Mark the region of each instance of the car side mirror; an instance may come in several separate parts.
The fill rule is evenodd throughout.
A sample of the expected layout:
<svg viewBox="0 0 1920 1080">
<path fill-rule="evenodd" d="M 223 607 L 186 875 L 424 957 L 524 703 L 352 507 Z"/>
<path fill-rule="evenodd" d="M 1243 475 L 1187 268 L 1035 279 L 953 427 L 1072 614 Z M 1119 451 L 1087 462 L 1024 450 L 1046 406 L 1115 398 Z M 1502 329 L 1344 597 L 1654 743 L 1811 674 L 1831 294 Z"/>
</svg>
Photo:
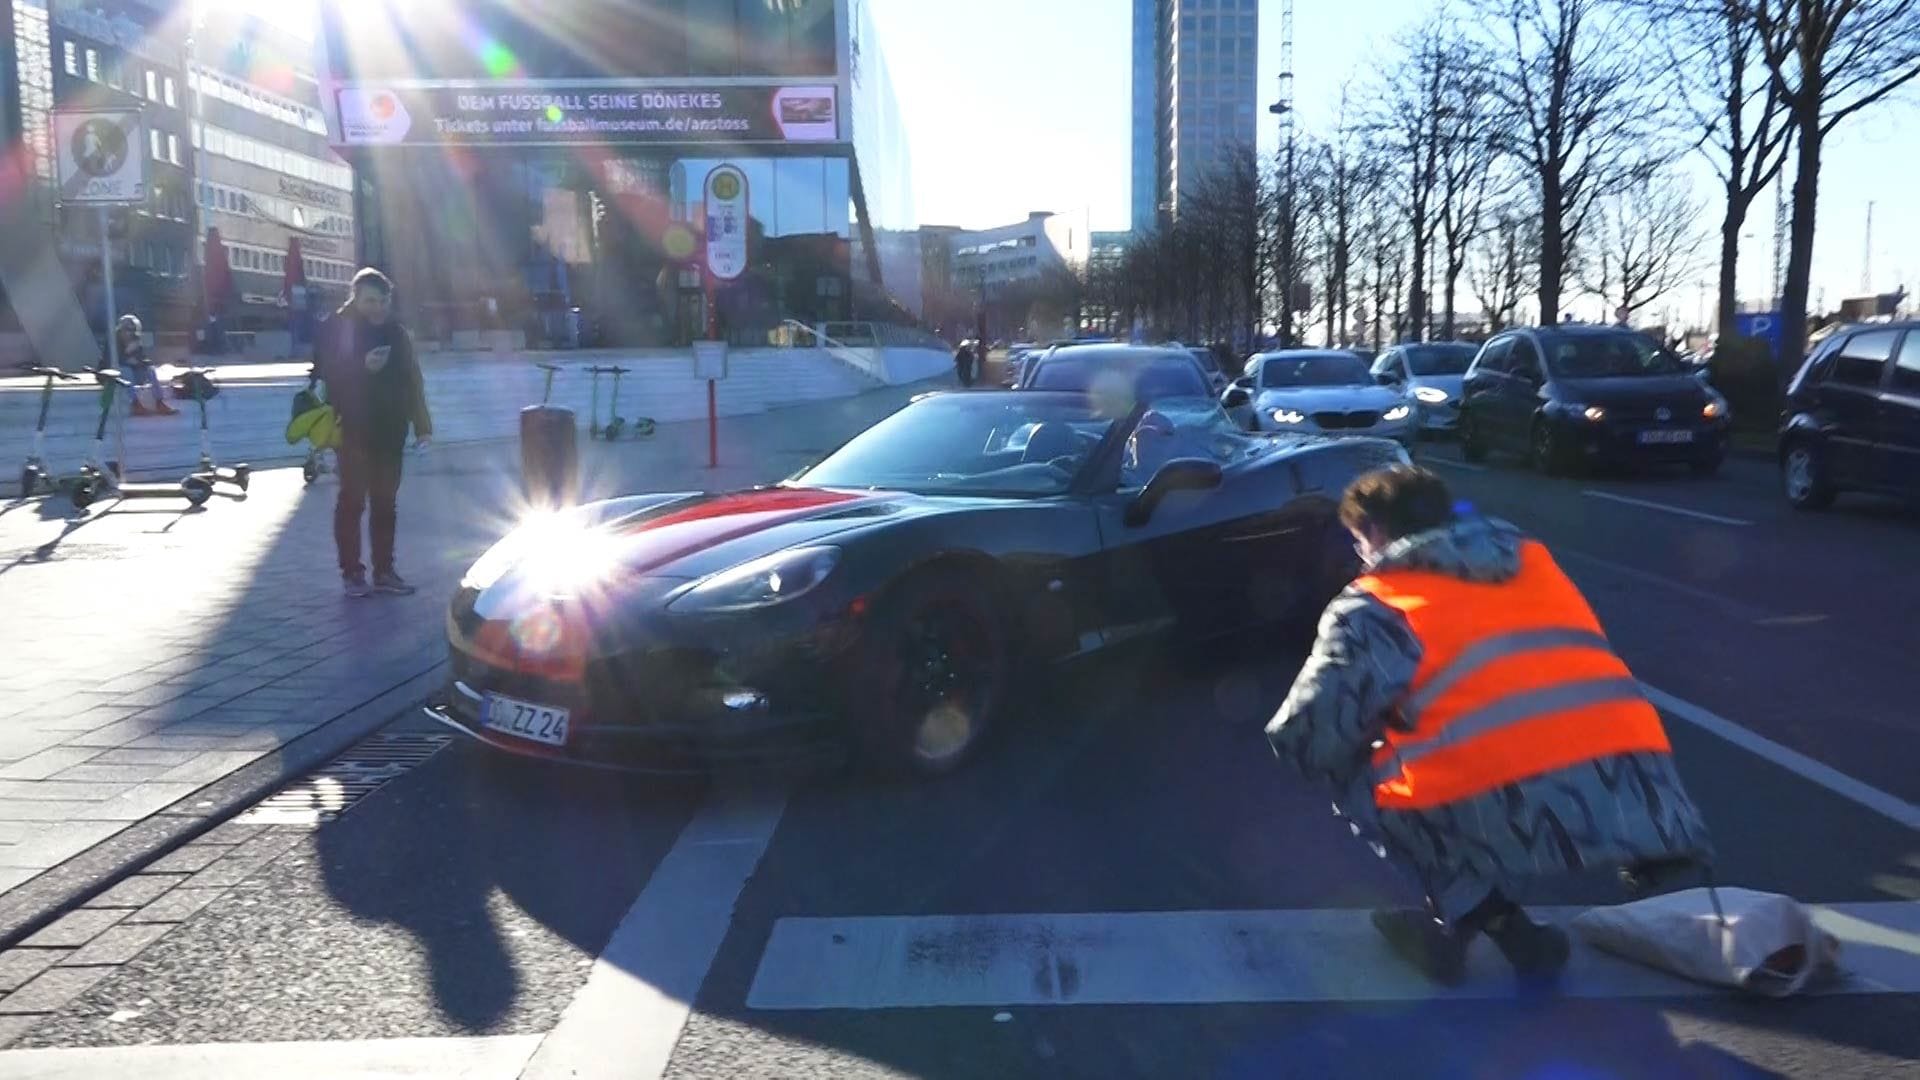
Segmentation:
<svg viewBox="0 0 1920 1080">
<path fill-rule="evenodd" d="M 1126 507 L 1124 518 L 1126 525 L 1135 527 L 1146 524 L 1165 498 L 1175 491 L 1201 491 L 1217 489 L 1223 483 L 1223 470 L 1217 462 L 1198 458 L 1176 458 L 1163 464 L 1142 490 Z"/>
<path fill-rule="evenodd" d="M 1389 371 L 1377 373 L 1374 380 L 1380 385 L 1385 386 L 1395 386 L 1399 385 L 1401 381 L 1396 373 Z"/>
<path fill-rule="evenodd" d="M 1254 387 L 1254 381 L 1252 377 L 1243 375 L 1233 380 L 1232 385 L 1239 388 L 1251 391 Z"/>
<path fill-rule="evenodd" d="M 1248 388 L 1234 384 L 1223 393 L 1221 403 L 1224 408 L 1231 409 L 1243 407 L 1249 404 L 1251 400 L 1251 394 Z"/>
</svg>

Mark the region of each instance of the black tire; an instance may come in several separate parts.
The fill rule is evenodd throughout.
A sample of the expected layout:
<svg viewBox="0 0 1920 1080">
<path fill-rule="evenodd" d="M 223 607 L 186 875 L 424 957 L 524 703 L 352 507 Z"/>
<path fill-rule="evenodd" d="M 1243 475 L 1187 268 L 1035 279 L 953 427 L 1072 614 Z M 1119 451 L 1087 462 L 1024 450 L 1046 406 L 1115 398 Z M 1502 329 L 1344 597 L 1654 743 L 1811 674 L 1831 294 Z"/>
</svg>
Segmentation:
<svg viewBox="0 0 1920 1080">
<path fill-rule="evenodd" d="M 1790 505 L 1799 510 L 1821 510 L 1831 506 L 1837 493 L 1830 480 L 1823 454 L 1817 443 L 1807 439 L 1800 439 L 1788 445 L 1781 459 L 1781 468 L 1783 489 Z"/>
<path fill-rule="evenodd" d="M 1459 434 L 1462 457 L 1467 461 L 1474 463 L 1484 462 L 1488 457 L 1489 449 L 1476 421 L 1468 414 L 1463 414 L 1459 425 Z"/>
<path fill-rule="evenodd" d="M 40 474 L 38 469 L 30 466 L 23 468 L 20 477 L 20 498 L 25 499 L 35 495 L 39 487 Z"/>
<path fill-rule="evenodd" d="M 1551 425 L 1537 419 L 1529 436 L 1528 463 L 1534 469 L 1544 476 L 1560 476 L 1569 471 L 1565 453 L 1558 444 L 1559 440 L 1554 435 Z"/>
<path fill-rule="evenodd" d="M 69 497 L 72 504 L 76 509 L 86 509 L 96 500 L 98 492 L 97 482 L 90 480 L 83 480 L 76 483 L 70 491 Z"/>
<path fill-rule="evenodd" d="M 318 467 L 311 459 L 303 464 L 302 471 L 304 482 L 309 485 L 313 483 L 317 478 L 318 474 Z"/>
<path fill-rule="evenodd" d="M 243 493 L 249 490 L 251 471 L 250 465 L 243 464 L 233 468 L 234 482 Z"/>
<path fill-rule="evenodd" d="M 211 496 L 213 492 L 213 486 L 203 478 L 195 476 L 190 476 L 182 480 L 180 487 L 184 495 L 191 506 L 198 507 L 205 503 Z"/>
<path fill-rule="evenodd" d="M 938 569 L 918 574 L 892 588 L 877 604 L 856 660 L 859 670 L 848 706 L 857 750 L 870 770 L 885 774 L 945 775 L 961 769 L 987 739 L 1012 687 L 1011 656 L 1005 624 L 977 575 Z"/>
</svg>

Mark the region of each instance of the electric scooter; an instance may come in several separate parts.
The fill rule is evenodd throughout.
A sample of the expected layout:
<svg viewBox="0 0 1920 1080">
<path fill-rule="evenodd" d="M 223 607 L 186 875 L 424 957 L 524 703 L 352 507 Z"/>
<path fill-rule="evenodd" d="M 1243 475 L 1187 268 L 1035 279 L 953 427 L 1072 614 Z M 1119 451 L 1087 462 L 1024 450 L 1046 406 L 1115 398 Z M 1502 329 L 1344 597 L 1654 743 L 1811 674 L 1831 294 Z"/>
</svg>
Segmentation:
<svg viewBox="0 0 1920 1080">
<path fill-rule="evenodd" d="M 57 368 L 22 364 L 22 372 L 44 377 L 45 381 L 42 392 L 38 417 L 29 455 L 20 473 L 21 499 L 26 499 L 55 489 L 58 483 L 56 475 L 48 469 L 45 459 L 45 429 L 56 380 L 73 381 L 74 376 Z"/>
<path fill-rule="evenodd" d="M 226 483 L 235 486 L 243 493 L 248 490 L 250 479 L 250 465 L 244 463 L 228 468 L 218 467 L 213 456 L 209 428 L 207 402 L 220 391 L 213 383 L 207 369 L 191 368 L 178 377 L 198 406 L 200 421 L 200 454 L 199 465 L 194 475 L 211 483 Z"/>
<path fill-rule="evenodd" d="M 175 484 L 126 482 L 122 480 L 120 461 L 104 459 L 106 430 L 120 389 L 132 389 L 132 385 L 114 369 L 84 368 L 100 385 L 100 413 L 90 458 L 81 466 L 80 475 L 69 492 L 72 503 L 76 509 L 85 509 L 104 495 L 122 499 L 184 499 L 195 507 L 204 504 L 213 492 L 212 484 L 202 477 L 190 475 Z"/>
<path fill-rule="evenodd" d="M 618 416 L 618 399 L 622 376 L 631 369 L 617 366 L 595 366 L 588 369 L 593 378 L 592 411 L 592 423 L 590 427 L 590 437 L 614 441 L 620 438 L 627 425 L 626 421 Z M 603 374 L 611 374 L 613 382 L 607 423 L 603 427 L 598 424 L 598 377 Z"/>
</svg>

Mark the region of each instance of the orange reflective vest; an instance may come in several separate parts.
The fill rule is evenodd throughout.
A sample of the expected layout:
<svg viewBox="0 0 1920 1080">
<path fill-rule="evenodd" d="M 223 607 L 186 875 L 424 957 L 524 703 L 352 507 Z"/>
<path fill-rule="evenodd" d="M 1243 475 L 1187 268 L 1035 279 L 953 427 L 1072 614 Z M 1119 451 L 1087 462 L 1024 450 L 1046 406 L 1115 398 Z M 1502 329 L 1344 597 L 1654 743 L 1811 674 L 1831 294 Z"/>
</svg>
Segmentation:
<svg viewBox="0 0 1920 1080">
<path fill-rule="evenodd" d="M 1443 805 L 1592 760 L 1635 751 L 1671 752 L 1664 726 L 1624 663 L 1614 654 L 1587 602 L 1537 541 L 1525 541 L 1518 576 L 1500 583 L 1475 583 L 1437 572 L 1388 569 L 1359 578 L 1356 586 L 1404 615 L 1424 649 L 1411 686 L 1399 704 L 1402 725 L 1390 728 L 1373 755 L 1376 804 L 1382 809 L 1413 810 Z"/>
</svg>

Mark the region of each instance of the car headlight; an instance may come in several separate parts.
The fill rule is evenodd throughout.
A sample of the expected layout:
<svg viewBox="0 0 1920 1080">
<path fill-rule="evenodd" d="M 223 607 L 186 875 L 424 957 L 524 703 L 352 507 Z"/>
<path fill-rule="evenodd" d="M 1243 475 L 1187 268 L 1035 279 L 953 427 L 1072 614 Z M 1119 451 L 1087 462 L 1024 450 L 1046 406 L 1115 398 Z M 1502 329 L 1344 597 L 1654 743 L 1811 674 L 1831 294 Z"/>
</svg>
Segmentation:
<svg viewBox="0 0 1920 1080">
<path fill-rule="evenodd" d="M 570 595 L 606 579 L 617 566 L 620 546 L 617 538 L 584 524 L 578 516 L 565 513 L 535 519 L 508 534 L 480 557 L 463 576 L 462 587 L 485 591 L 511 570 L 523 566 L 528 584 L 550 594 Z"/>
<path fill-rule="evenodd" d="M 1382 416 L 1382 420 L 1386 422 L 1394 422 L 1406 419 L 1411 414 L 1411 406 L 1403 404 L 1390 407 Z"/>
<path fill-rule="evenodd" d="M 461 587 L 482 590 L 491 587 L 523 558 L 537 551 L 544 550 L 582 532 L 580 525 L 566 514 L 556 514 L 531 520 L 514 529 L 488 549 L 469 569 L 463 577 Z"/>
<path fill-rule="evenodd" d="M 786 550 L 746 562 L 706 578 L 668 603 L 669 610 L 703 613 L 746 610 L 785 602 L 809 592 L 828 578 L 840 560 L 841 550 L 829 545 Z"/>
<path fill-rule="evenodd" d="M 1703 406 L 1701 415 L 1705 419 L 1712 420 L 1722 418 L 1728 414 L 1727 404 L 1721 399 L 1710 400 Z"/>
<path fill-rule="evenodd" d="M 1585 406 L 1577 404 L 1569 404 L 1566 409 L 1571 413 L 1579 416 L 1589 422 L 1598 423 L 1606 418 L 1606 410 L 1600 406 Z"/>
<path fill-rule="evenodd" d="M 1436 387 L 1422 386 L 1414 390 L 1415 397 L 1421 402 L 1429 404 L 1442 404 L 1450 400 L 1447 392 Z"/>
<path fill-rule="evenodd" d="M 1306 419 L 1304 414 L 1298 411 L 1290 409 L 1276 409 L 1271 412 L 1271 416 L 1275 423 L 1286 425 L 1295 425 L 1303 423 Z"/>
</svg>

